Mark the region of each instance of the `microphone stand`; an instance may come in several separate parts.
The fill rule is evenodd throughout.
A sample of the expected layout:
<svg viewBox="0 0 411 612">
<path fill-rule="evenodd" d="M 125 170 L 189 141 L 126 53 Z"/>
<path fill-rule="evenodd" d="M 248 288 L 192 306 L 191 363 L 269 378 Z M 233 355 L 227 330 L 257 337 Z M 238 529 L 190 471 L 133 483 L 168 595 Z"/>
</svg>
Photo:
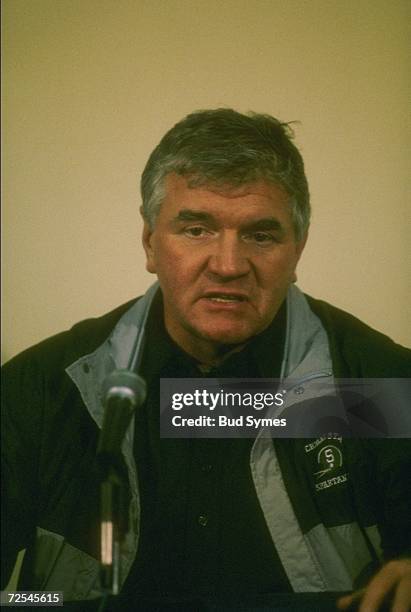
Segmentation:
<svg viewBox="0 0 411 612">
<path fill-rule="evenodd" d="M 101 483 L 100 497 L 101 517 L 101 575 L 102 587 L 105 592 L 114 595 L 118 595 L 120 588 L 120 556 L 121 546 L 128 529 L 128 517 L 126 499 L 126 488 L 127 484 L 115 465 L 107 465 L 105 476 Z"/>
</svg>

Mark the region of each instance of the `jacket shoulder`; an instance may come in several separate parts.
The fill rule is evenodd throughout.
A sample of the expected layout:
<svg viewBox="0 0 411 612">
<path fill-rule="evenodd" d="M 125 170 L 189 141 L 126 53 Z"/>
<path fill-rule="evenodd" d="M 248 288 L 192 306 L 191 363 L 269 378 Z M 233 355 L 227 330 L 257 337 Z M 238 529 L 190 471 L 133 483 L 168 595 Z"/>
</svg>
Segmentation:
<svg viewBox="0 0 411 612">
<path fill-rule="evenodd" d="M 109 335 L 122 315 L 132 306 L 136 298 L 99 317 L 85 319 L 75 324 L 72 328 L 52 336 L 25 350 L 7 362 L 2 369 L 5 373 L 19 368 L 29 363 L 35 364 L 45 370 L 50 372 L 57 369 L 64 369 L 82 355 L 92 352 L 100 346 Z"/>
<path fill-rule="evenodd" d="M 322 322 L 329 338 L 331 353 L 337 376 L 342 377 L 411 377 L 411 350 L 396 343 L 386 335 L 372 328 L 354 316 L 324 301 L 306 295 L 310 307 Z"/>
</svg>

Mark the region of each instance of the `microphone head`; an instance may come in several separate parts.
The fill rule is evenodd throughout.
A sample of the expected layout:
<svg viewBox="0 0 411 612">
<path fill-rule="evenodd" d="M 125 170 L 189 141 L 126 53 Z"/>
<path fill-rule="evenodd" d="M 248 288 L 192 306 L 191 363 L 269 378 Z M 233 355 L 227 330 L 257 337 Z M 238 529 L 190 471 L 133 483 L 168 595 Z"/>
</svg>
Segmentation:
<svg viewBox="0 0 411 612">
<path fill-rule="evenodd" d="M 147 392 L 146 384 L 143 378 L 134 372 L 126 369 L 122 369 L 118 370 L 115 370 L 108 375 L 104 381 L 102 388 L 103 395 L 103 399 L 106 403 L 111 397 L 128 398 L 134 407 L 141 405 L 145 400 Z"/>
<path fill-rule="evenodd" d="M 128 370 L 114 370 L 105 380 L 102 388 L 104 407 L 104 416 L 98 444 L 97 453 L 101 464 L 104 468 L 116 464 L 121 456 L 121 445 L 135 409 L 143 403 L 146 397 L 146 384 L 142 377 Z"/>
</svg>

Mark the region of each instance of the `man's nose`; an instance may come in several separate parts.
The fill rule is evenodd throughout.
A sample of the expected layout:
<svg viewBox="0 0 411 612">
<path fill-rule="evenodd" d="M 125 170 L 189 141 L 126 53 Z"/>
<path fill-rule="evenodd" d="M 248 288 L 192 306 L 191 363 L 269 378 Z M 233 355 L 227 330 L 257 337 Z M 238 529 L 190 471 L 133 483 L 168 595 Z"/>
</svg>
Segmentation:
<svg viewBox="0 0 411 612">
<path fill-rule="evenodd" d="M 227 233 L 220 235 L 213 245 L 213 250 L 210 256 L 207 269 L 212 274 L 221 278 L 227 279 L 234 278 L 246 275 L 250 269 L 250 264 L 245 254 L 246 244 L 242 243 L 237 235 Z"/>
</svg>

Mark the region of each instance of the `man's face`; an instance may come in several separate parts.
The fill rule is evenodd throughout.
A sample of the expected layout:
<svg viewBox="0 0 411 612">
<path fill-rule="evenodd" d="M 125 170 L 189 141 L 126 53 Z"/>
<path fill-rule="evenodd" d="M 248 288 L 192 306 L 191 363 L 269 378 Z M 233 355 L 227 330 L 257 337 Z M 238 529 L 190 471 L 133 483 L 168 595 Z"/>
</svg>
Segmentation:
<svg viewBox="0 0 411 612">
<path fill-rule="evenodd" d="M 242 344 L 265 329 L 273 319 L 286 295 L 305 241 L 296 242 L 293 229 L 287 195 L 281 187 L 260 181 L 237 188 L 213 190 L 210 186 L 189 188 L 185 178 L 174 174 L 166 176 L 165 197 L 153 230 L 145 224 L 143 236 L 148 271 L 157 274 L 163 294 L 165 323 L 170 336 L 187 352 L 205 363 L 213 361 L 229 347 Z"/>
</svg>

